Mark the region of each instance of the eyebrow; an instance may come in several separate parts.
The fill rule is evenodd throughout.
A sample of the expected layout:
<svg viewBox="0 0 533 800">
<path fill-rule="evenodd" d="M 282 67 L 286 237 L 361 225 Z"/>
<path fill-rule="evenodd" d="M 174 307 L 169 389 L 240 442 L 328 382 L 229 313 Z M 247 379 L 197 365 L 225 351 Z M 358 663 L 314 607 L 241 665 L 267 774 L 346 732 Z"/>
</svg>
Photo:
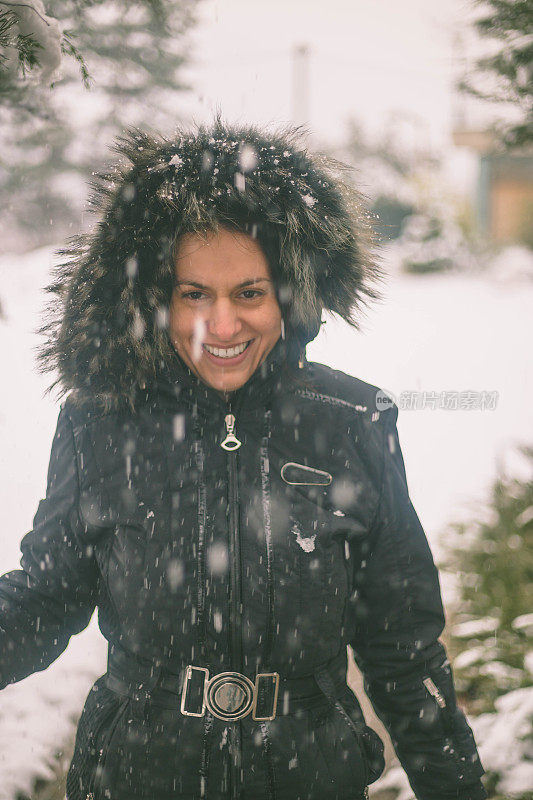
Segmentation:
<svg viewBox="0 0 533 800">
<path fill-rule="evenodd" d="M 244 288 L 247 286 L 253 285 L 264 282 L 268 283 L 272 283 L 271 279 L 263 278 L 255 278 L 251 279 L 247 279 L 233 288 L 238 289 Z M 189 280 L 175 280 L 175 286 L 185 285 L 192 286 L 199 289 L 209 289 L 210 287 L 201 283 L 195 281 Z"/>
</svg>

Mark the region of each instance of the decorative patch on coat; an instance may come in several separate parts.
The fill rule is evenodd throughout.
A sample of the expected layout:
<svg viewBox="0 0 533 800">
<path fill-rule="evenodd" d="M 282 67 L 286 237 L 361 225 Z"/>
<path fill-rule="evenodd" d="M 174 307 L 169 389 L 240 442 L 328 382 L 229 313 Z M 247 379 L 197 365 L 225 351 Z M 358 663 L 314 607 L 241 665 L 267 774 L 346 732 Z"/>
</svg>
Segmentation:
<svg viewBox="0 0 533 800">
<path fill-rule="evenodd" d="M 296 536 L 296 540 L 299 546 L 306 552 L 311 552 L 315 550 L 315 545 L 316 533 L 311 535 L 307 537 L 303 536 L 301 529 L 297 522 L 294 522 L 291 529 L 291 533 L 292 533 Z"/>
<path fill-rule="evenodd" d="M 328 472 L 294 462 L 286 462 L 281 469 L 281 476 L 285 483 L 292 485 L 311 485 L 326 486 L 331 484 L 332 480 L 332 475 Z"/>
</svg>

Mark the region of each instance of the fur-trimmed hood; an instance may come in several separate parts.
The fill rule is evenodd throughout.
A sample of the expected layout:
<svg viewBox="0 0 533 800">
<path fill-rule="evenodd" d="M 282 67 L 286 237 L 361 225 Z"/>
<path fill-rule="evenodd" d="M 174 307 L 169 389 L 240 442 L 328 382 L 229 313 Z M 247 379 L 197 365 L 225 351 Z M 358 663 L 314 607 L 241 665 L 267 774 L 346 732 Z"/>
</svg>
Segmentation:
<svg viewBox="0 0 533 800">
<path fill-rule="evenodd" d="M 177 241 L 183 233 L 211 231 L 222 225 L 255 235 L 266 255 L 275 280 L 289 344 L 301 350 L 319 332 L 322 309 L 335 313 L 354 326 L 362 303 L 377 296 L 374 286 L 380 272 L 369 257 L 367 216 L 356 194 L 341 181 L 341 165 L 308 153 L 297 129 L 270 134 L 253 127 L 231 127 L 220 122 L 167 139 L 132 130 L 114 146 L 123 159 L 115 169 L 98 177 L 91 203 L 101 218 L 91 233 L 73 240 L 49 290 L 53 295 L 50 316 L 43 329 L 48 341 L 39 354 L 43 370 L 57 370 L 60 392 L 72 391 L 74 399 L 100 401 L 108 407 L 134 403 L 137 392 L 153 380 L 166 360 L 175 356 L 167 330 L 169 305 L 173 288 L 174 255 Z"/>
</svg>

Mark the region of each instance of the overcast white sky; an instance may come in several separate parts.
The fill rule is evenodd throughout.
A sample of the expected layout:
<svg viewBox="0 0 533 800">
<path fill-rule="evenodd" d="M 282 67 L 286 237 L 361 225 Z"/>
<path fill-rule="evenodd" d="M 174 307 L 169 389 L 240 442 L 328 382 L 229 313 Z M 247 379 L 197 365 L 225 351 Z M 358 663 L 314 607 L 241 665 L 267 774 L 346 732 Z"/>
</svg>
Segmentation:
<svg viewBox="0 0 533 800">
<path fill-rule="evenodd" d="M 229 121 L 276 123 L 293 120 L 293 50 L 296 45 L 307 44 L 310 49 L 310 127 L 319 139 L 338 140 L 342 138 L 346 118 L 356 117 L 371 131 L 390 125 L 392 114 L 403 119 L 403 128 L 437 148 L 449 143 L 452 114 L 454 34 L 468 27 L 465 22 L 473 6 L 469 0 L 285 0 L 204 0 L 198 11 L 198 25 L 192 36 L 194 62 L 187 74 L 195 88 L 185 103 L 185 110 L 199 120 L 209 119 L 218 107 Z"/>
</svg>

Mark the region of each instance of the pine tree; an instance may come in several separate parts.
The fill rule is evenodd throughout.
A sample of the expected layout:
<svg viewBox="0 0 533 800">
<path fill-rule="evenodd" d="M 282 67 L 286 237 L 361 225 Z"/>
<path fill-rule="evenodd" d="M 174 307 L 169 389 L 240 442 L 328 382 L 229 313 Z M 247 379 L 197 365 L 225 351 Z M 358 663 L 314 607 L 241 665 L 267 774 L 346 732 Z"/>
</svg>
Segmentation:
<svg viewBox="0 0 533 800">
<path fill-rule="evenodd" d="M 493 710 L 495 700 L 502 692 L 528 685 L 531 679 L 523 663 L 528 650 L 528 637 L 520 621 L 531 612 L 530 593 L 533 582 L 533 481 L 525 481 L 500 475 L 493 484 L 490 502 L 484 518 L 454 525 L 450 536 L 451 548 L 445 567 L 456 574 L 459 585 L 459 599 L 452 632 L 456 648 L 462 652 L 456 661 L 457 685 L 473 713 Z M 533 465 L 533 449 L 524 451 Z"/>
<path fill-rule="evenodd" d="M 518 122 L 508 125 L 500 124 L 500 133 L 502 141 L 509 147 L 521 146 L 533 142 L 533 3 L 529 0 L 476 0 L 482 11 L 474 23 L 477 31 L 482 38 L 498 43 L 497 51 L 478 59 L 475 75 L 460 84 L 460 89 L 483 99 L 499 103 L 512 104 L 519 110 L 520 118 Z"/>
<path fill-rule="evenodd" d="M 193 11 L 197 0 L 179 0 L 175 3 L 154 0 L 48 0 L 47 11 L 61 21 L 65 34 L 80 57 L 68 60 L 63 67 L 63 77 L 56 82 L 39 109 L 21 107 L 2 113 L 5 133 L 2 169 L 0 173 L 0 200 L 8 213 L 9 229 L 15 231 L 11 244 L 22 235 L 28 246 L 62 239 L 71 229 L 79 229 L 88 179 L 109 160 L 113 138 L 130 125 L 171 131 L 180 118 L 179 109 L 180 94 L 185 87 L 180 74 L 187 55 L 185 35 L 193 23 Z M 80 66 L 90 84 L 90 90 L 85 89 L 79 78 Z"/>
<path fill-rule="evenodd" d="M 0 102 L 2 109 L 21 109 L 37 116 L 43 114 L 48 105 L 50 82 L 67 58 L 72 58 L 79 66 L 83 84 L 88 85 L 89 75 L 83 56 L 77 47 L 69 30 L 63 29 L 60 20 L 46 13 L 43 0 L 0 0 Z"/>
<path fill-rule="evenodd" d="M 502 792 L 500 782 L 508 780 L 504 773 L 509 767 L 512 779 L 533 754 L 533 715 L 528 722 L 527 707 L 533 708 L 533 669 L 530 642 L 533 629 L 533 617 L 531 606 L 531 587 L 533 583 L 533 479 L 519 479 L 500 474 L 494 482 L 487 508 L 472 521 L 453 525 L 447 536 L 447 556 L 443 567 L 456 575 L 458 596 L 452 607 L 449 650 L 453 662 L 458 696 L 471 715 L 479 715 L 480 733 L 478 744 L 488 743 L 488 751 L 493 754 L 498 751 L 498 739 L 488 742 L 491 736 L 500 736 L 503 729 L 507 740 L 517 737 L 512 749 L 516 764 L 484 763 L 490 790 Z M 504 792 L 496 797 L 529 798 L 533 789 L 533 780 L 525 792 Z M 515 731 L 517 712 L 521 705 L 527 710 L 520 729 Z M 522 450 L 533 475 L 533 447 Z"/>
</svg>

